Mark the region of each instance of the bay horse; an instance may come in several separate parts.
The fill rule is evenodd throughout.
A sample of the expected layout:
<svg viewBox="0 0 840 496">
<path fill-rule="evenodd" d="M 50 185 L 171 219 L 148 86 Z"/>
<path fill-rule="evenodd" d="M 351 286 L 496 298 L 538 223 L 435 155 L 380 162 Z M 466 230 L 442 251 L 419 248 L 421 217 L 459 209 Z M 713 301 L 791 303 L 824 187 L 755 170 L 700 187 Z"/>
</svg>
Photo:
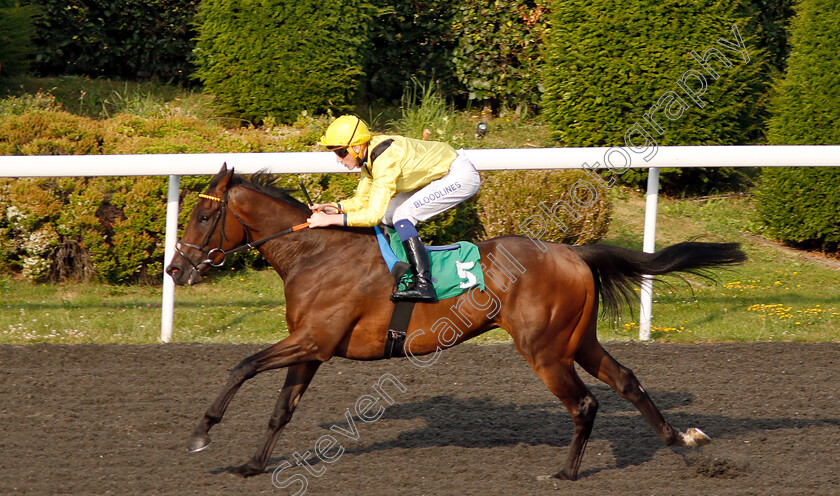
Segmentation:
<svg viewBox="0 0 840 496">
<path fill-rule="evenodd" d="M 381 256 L 372 228 L 303 228 L 311 210 L 285 191 L 273 186 L 272 176 L 261 171 L 246 180 L 224 165 L 196 205 L 167 272 L 177 285 L 196 285 L 213 266 L 220 265 L 231 252 L 255 246 L 283 279 L 289 336 L 240 362 L 191 434 L 187 451 L 201 451 L 210 443 L 209 428 L 220 422 L 232 398 L 245 381 L 266 370 L 288 368 L 287 376 L 259 448 L 249 461 L 227 471 L 245 477 L 263 473 L 279 436 L 321 364 L 335 356 L 356 360 L 384 359 L 387 330 L 393 307 L 389 300 L 394 281 Z M 599 404 L 577 374 L 574 363 L 613 388 L 622 397 L 632 402 L 666 445 L 701 446 L 710 440 L 700 429 L 677 430 L 666 421 L 631 370 L 618 363 L 600 344 L 595 334 L 600 300 L 606 312 L 615 313 L 635 296 L 634 289 L 644 273 L 656 276 L 675 272 L 694 273 L 711 277 L 704 269 L 741 263 L 746 257 L 736 243 L 684 242 L 650 253 L 606 245 L 571 246 L 534 240 L 519 236 L 504 236 L 477 243 L 486 279 L 485 291 L 469 290 L 463 298 L 416 304 L 402 354 L 412 358 L 440 352 L 442 340 L 451 347 L 498 326 L 510 333 L 515 346 L 552 393 L 566 406 L 575 426 L 566 462 L 554 477 L 575 480 Z M 445 322 L 446 338 L 438 331 Z"/>
</svg>

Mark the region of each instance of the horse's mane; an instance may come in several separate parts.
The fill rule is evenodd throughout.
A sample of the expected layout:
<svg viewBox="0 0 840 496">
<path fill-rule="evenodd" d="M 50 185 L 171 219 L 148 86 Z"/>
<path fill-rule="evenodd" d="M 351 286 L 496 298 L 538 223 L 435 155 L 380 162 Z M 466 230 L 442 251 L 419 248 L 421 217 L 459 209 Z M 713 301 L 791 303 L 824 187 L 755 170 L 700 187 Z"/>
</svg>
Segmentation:
<svg viewBox="0 0 840 496">
<path fill-rule="evenodd" d="M 236 174 L 234 174 L 228 186 L 240 185 L 284 202 L 307 213 L 311 212 L 308 206 L 291 195 L 292 189 L 282 188 L 276 185 L 280 176 L 269 173 L 267 170 L 263 169 L 250 176 L 250 180 Z M 224 174 L 219 174 L 211 180 L 209 187 L 211 190 L 222 178 Z"/>
</svg>

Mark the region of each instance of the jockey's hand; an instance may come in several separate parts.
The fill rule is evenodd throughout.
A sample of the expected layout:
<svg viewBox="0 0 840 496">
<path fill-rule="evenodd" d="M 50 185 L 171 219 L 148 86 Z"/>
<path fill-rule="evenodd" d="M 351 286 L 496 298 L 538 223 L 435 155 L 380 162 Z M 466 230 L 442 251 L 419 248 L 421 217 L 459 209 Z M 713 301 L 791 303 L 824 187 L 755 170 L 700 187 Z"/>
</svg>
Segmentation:
<svg viewBox="0 0 840 496">
<path fill-rule="evenodd" d="M 330 214 L 335 214 L 340 213 L 339 209 L 335 205 L 327 203 L 317 203 L 310 205 L 311 212 L 324 212 Z"/>
<path fill-rule="evenodd" d="M 311 217 L 307 220 L 310 228 L 333 226 L 344 226 L 344 216 L 341 214 L 333 214 L 322 212 L 314 212 Z"/>
</svg>

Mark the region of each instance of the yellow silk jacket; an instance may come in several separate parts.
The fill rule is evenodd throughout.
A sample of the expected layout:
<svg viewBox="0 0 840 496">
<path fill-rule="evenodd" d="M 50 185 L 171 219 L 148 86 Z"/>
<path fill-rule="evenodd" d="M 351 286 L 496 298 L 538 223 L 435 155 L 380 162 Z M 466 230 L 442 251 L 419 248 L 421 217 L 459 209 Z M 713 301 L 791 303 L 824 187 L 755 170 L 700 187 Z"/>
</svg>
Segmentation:
<svg viewBox="0 0 840 496">
<path fill-rule="evenodd" d="M 456 150 L 446 143 L 420 140 L 398 136 L 374 136 L 368 146 L 368 153 L 385 140 L 393 139 L 392 144 L 371 163 L 362 168 L 361 177 L 356 193 L 353 197 L 337 204 L 346 215 L 346 225 L 360 227 L 377 225 L 383 217 L 392 198 L 399 193 L 416 190 L 445 175 L 457 155 Z"/>
</svg>

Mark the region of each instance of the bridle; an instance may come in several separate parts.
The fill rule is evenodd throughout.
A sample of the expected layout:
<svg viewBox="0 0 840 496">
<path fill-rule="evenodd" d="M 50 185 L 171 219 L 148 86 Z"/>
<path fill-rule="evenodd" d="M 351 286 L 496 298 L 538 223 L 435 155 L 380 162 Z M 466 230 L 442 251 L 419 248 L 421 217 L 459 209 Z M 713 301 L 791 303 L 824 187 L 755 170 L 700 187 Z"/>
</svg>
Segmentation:
<svg viewBox="0 0 840 496">
<path fill-rule="evenodd" d="M 216 268 L 223 266 L 227 256 L 242 251 L 257 247 L 275 238 L 304 229 L 310 226 L 308 222 L 296 225 L 279 232 L 255 241 L 250 241 L 251 235 L 246 224 L 232 208 L 230 212 L 245 230 L 247 243 L 228 250 L 223 250 L 222 245 L 227 238 L 225 231 L 226 212 L 228 208 L 228 191 L 226 189 L 222 198 L 200 193 L 199 197 L 220 203 L 221 205 L 216 214 L 205 237 L 200 246 L 180 241 L 176 242 L 175 251 L 190 263 L 194 271 L 200 274 L 204 267 L 209 266 Z M 190 248 L 202 253 L 206 251 L 204 260 L 196 264 L 182 251 L 182 247 Z M 218 247 L 206 250 L 215 231 L 220 222 L 221 224 L 220 241 Z M 220 254 L 223 258 L 218 262 L 214 262 L 213 258 Z"/>
</svg>

